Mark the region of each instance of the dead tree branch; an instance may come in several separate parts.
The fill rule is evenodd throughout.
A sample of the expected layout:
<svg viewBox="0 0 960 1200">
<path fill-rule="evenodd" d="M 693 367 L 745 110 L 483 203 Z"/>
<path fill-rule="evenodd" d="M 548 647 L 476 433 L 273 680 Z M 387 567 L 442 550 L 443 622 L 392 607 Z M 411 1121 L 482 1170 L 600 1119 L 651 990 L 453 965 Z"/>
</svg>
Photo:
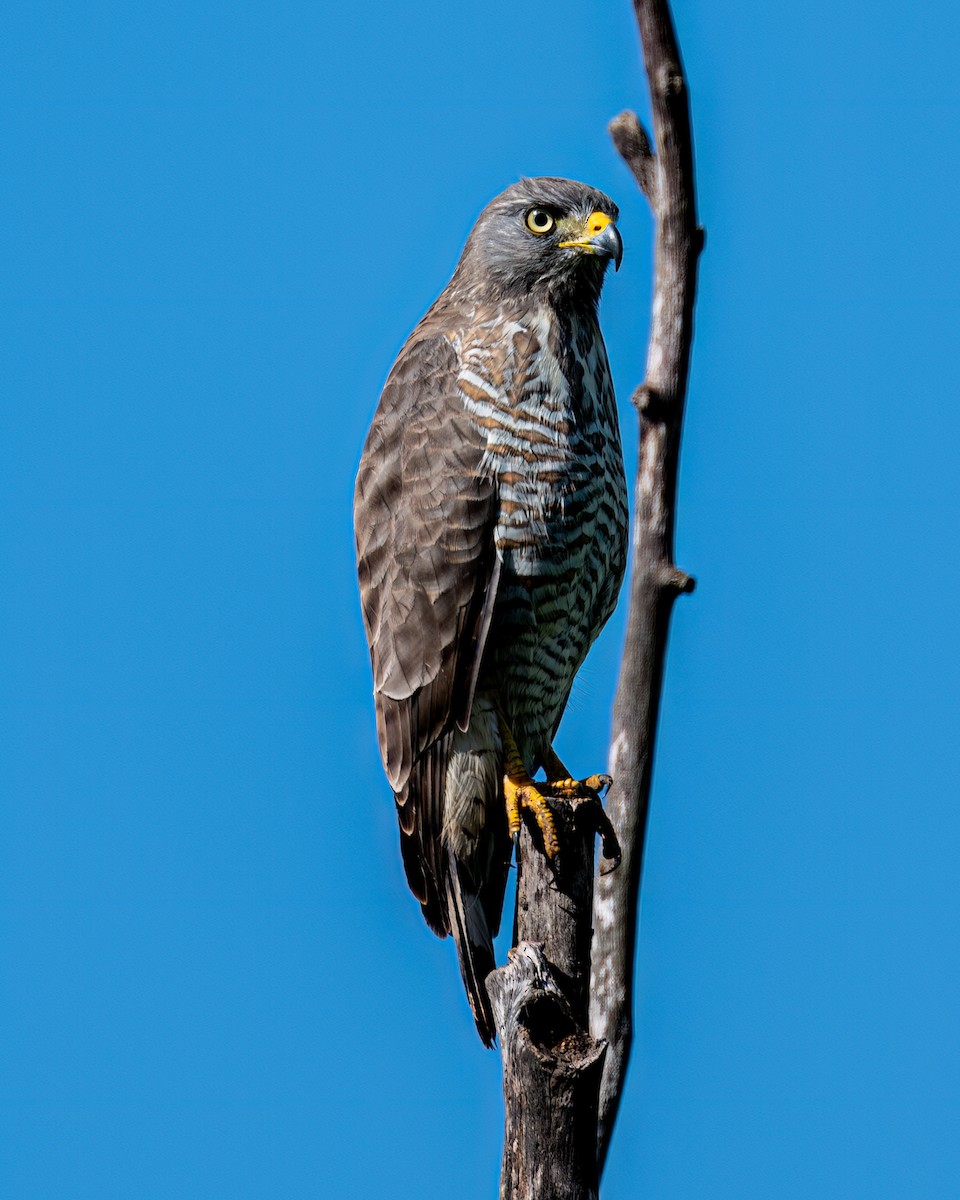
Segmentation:
<svg viewBox="0 0 960 1200">
<path fill-rule="evenodd" d="M 621 1096 L 632 1039 L 632 997 L 639 894 L 657 722 L 670 614 L 676 595 L 693 590 L 694 581 L 673 564 L 677 464 L 691 347 L 698 258 L 704 241 L 696 219 L 693 150 L 686 84 L 668 0 L 633 0 L 651 98 L 654 148 L 634 112 L 624 112 L 610 123 L 613 140 L 651 206 L 655 224 L 655 281 L 645 380 L 633 396 L 640 424 L 639 463 L 635 486 L 632 543 L 633 558 L 626 642 L 615 701 L 608 770 L 615 780 L 606 807 L 621 842 L 622 866 L 598 878 L 594 904 L 589 1030 L 593 1038 L 607 1043 L 599 1106 L 598 1155 L 602 1170 Z"/>
<path fill-rule="evenodd" d="M 601 831 L 607 852 L 615 852 L 615 841 L 597 819 L 601 813 L 597 800 L 556 800 L 552 801 L 561 850 L 553 861 L 546 859 L 536 826 L 522 828 L 519 847 L 515 946 L 506 965 L 487 978 L 503 1060 L 505 1112 L 505 1131 L 500 1200 L 597 1200 L 599 1178 L 596 1137 L 599 1091 L 605 1046 L 588 1035 L 587 1025 L 595 835 Z"/>
<path fill-rule="evenodd" d="M 507 964 L 488 977 L 504 1068 L 505 1136 L 500 1200 L 595 1200 L 620 1099 L 632 1038 L 632 997 L 638 901 L 656 729 L 670 615 L 675 597 L 695 585 L 673 562 L 674 514 L 679 443 L 691 348 L 697 264 L 704 237 L 696 222 L 692 146 L 686 87 L 667 0 L 634 0 L 652 102 L 654 146 L 632 111 L 621 114 L 609 126 L 616 145 L 650 203 L 655 223 L 655 286 L 645 382 L 633 394 L 641 428 L 632 535 L 633 558 L 626 643 L 616 697 L 609 763 L 614 782 L 606 808 L 621 845 L 589 801 L 553 800 L 562 853 L 552 861 L 545 857 L 536 828 L 521 831 L 514 949 Z M 594 888 L 594 836 L 601 833 L 604 859 L 623 856 L 618 870 L 602 870 Z"/>
</svg>

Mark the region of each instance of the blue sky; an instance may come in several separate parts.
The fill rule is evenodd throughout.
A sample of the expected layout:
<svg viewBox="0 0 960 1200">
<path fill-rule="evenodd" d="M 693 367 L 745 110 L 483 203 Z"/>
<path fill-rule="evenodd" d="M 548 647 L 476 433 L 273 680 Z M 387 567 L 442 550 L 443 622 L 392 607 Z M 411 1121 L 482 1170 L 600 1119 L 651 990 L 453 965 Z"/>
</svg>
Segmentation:
<svg viewBox="0 0 960 1200">
<path fill-rule="evenodd" d="M 479 208 L 520 174 L 570 174 L 605 189 L 621 204 L 626 260 L 606 289 L 602 312 L 632 462 L 636 438 L 627 396 L 641 378 L 651 271 L 649 214 L 603 131 L 616 111 L 646 105 L 629 5 L 411 5 L 39 3 L 7 13 L 2 68 L 0 531 L 0 789 L 0 1193 L 12 1200 L 241 1200 L 494 1195 L 500 1148 L 499 1060 L 476 1042 L 450 947 L 430 936 L 403 884 L 391 800 L 376 755 L 368 669 L 353 576 L 350 501 L 359 449 L 385 374 L 406 333 L 444 284 Z M 958 915 L 958 500 L 957 10 L 941 0 L 909 14 L 894 6 L 677 2 L 676 15 L 692 92 L 702 218 L 708 229 L 680 484 L 678 560 L 700 583 L 677 607 L 668 662 L 640 932 L 638 1040 L 604 1190 L 606 1200 L 894 1199 L 954 1196 L 960 1171 L 960 919 Z M 623 614 L 616 616 L 584 670 L 559 739 L 561 756 L 587 772 L 602 765 Z"/>
</svg>

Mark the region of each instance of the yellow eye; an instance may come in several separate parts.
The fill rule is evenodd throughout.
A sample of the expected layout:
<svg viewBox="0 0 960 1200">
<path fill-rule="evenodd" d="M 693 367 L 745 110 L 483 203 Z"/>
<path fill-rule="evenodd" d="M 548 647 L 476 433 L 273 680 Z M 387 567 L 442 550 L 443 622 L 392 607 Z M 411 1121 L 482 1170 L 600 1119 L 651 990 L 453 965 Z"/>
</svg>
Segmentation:
<svg viewBox="0 0 960 1200">
<path fill-rule="evenodd" d="M 555 226 L 555 218 L 547 211 L 540 208 L 533 208 L 526 213 L 526 227 L 537 236 L 542 236 L 551 232 Z"/>
</svg>

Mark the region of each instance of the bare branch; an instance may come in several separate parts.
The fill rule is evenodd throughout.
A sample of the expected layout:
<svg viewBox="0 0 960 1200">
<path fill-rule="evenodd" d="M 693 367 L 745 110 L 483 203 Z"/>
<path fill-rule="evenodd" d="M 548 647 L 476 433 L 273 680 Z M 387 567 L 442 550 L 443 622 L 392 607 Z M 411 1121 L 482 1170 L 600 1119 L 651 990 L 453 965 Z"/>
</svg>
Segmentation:
<svg viewBox="0 0 960 1200">
<path fill-rule="evenodd" d="M 617 149 L 631 170 L 638 184 L 655 209 L 657 201 L 656 190 L 656 163 L 648 135 L 635 113 L 627 109 L 610 122 L 608 128 Z"/>
<path fill-rule="evenodd" d="M 504 1073 L 505 1132 L 500 1194 L 503 1200 L 596 1200 L 598 1192 L 595 1134 L 599 1088 L 605 1048 L 577 1024 L 555 979 L 554 969 L 538 945 L 522 941 L 510 954 L 510 962 L 490 976 L 488 985 L 501 1041 Z"/>
<path fill-rule="evenodd" d="M 600 1099 L 598 1149 L 600 1164 L 604 1163 L 621 1095 L 632 1039 L 632 998 L 639 891 L 666 642 L 673 600 L 679 593 L 692 591 L 694 582 L 673 563 L 674 519 L 678 453 L 692 339 L 697 262 L 704 238 L 696 220 L 693 154 L 686 84 L 667 0 L 633 0 L 650 90 L 655 151 L 635 114 L 626 111 L 609 126 L 615 144 L 650 203 L 655 222 L 655 287 L 645 381 L 633 396 L 639 413 L 640 441 L 633 524 L 633 558 L 626 642 L 616 696 L 608 770 L 615 780 L 606 807 L 621 842 L 622 866 L 598 877 L 594 905 L 590 1024 L 592 1037 L 608 1042 Z"/>
<path fill-rule="evenodd" d="M 602 823 L 599 800 L 551 800 L 561 849 L 555 860 L 546 859 L 537 829 L 525 825 L 520 834 L 515 943 L 507 964 L 486 977 L 504 1064 L 505 1131 L 500 1193 L 502 1200 L 596 1200 L 599 1180 L 596 1137 L 600 1084 L 605 1045 L 589 1036 L 587 1025 L 595 835 Z M 616 838 L 604 843 L 615 854 Z"/>
</svg>

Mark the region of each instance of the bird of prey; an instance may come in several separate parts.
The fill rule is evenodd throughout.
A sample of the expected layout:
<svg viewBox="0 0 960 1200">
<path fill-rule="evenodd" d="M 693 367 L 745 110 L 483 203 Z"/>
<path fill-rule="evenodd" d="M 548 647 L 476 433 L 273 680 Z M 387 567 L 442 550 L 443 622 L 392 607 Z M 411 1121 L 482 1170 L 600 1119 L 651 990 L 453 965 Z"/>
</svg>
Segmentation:
<svg viewBox="0 0 960 1200">
<path fill-rule="evenodd" d="M 453 933 L 466 989 L 482 1041 L 491 1045 L 496 1031 L 484 980 L 495 964 L 492 938 L 499 926 L 513 836 L 520 830 L 520 808 L 531 809 L 550 857 L 559 848 L 546 796 L 600 791 L 607 777 L 574 781 L 551 747 L 577 671 L 617 602 L 627 551 L 627 499 L 614 390 L 596 312 L 606 267 L 622 255 L 617 206 L 588 185 L 560 178 L 532 178 L 511 186 L 482 210 L 449 283 L 405 343 L 387 379 L 363 452 L 355 492 L 355 529 L 363 615 L 372 661 L 379 747 L 396 801 L 405 874 L 430 927 L 441 936 Z M 550 782 L 532 783 L 541 767 Z"/>
</svg>

